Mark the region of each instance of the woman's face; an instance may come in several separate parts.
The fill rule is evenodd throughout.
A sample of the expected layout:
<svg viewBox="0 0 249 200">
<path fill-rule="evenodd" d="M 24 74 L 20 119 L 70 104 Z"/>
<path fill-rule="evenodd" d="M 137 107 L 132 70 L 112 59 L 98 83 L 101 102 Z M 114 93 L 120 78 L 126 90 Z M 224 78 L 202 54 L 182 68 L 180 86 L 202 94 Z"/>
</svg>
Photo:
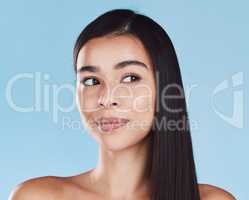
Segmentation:
<svg viewBox="0 0 249 200">
<path fill-rule="evenodd" d="M 130 35 L 124 35 L 112 37 L 101 37 L 90 40 L 82 47 L 78 55 L 77 64 L 77 75 L 76 100 L 84 125 L 88 128 L 90 133 L 97 141 L 101 145 L 110 150 L 120 150 L 141 142 L 149 132 L 153 121 L 155 105 L 156 89 L 152 66 L 149 58 L 140 40 Z M 101 117 L 116 117 L 128 119 L 128 123 L 121 127 L 110 131 L 104 131 L 94 122 Z"/>
</svg>

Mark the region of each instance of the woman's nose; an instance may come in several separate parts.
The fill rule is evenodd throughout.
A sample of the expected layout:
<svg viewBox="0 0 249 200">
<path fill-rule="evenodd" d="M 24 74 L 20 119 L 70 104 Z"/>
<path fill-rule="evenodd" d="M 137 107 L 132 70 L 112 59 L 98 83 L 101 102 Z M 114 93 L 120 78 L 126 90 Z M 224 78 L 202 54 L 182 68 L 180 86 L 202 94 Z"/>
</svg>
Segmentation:
<svg viewBox="0 0 249 200">
<path fill-rule="evenodd" d="M 102 89 L 100 93 L 99 99 L 98 101 L 98 105 L 101 106 L 108 108 L 109 108 L 113 106 L 118 106 L 119 102 L 118 104 L 118 101 L 114 100 L 116 99 L 114 96 L 114 92 L 113 94 L 112 90 L 111 90 Z"/>
</svg>

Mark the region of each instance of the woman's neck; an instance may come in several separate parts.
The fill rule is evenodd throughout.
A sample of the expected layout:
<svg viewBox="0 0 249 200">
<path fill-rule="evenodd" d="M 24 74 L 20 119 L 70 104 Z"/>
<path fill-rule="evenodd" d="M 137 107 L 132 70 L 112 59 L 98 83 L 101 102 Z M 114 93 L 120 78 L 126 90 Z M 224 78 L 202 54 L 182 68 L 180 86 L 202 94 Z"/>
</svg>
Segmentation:
<svg viewBox="0 0 249 200">
<path fill-rule="evenodd" d="M 106 196 L 110 198 L 128 198 L 137 194 L 144 194 L 148 192 L 149 187 L 148 182 L 149 184 L 148 178 L 145 173 L 146 172 L 147 160 L 149 148 L 149 141 L 147 138 L 140 143 L 125 149 L 121 151 L 109 151 L 100 146 L 99 151 L 99 157 L 97 165 L 95 169 L 94 168 L 90 175 L 91 182 L 99 192 Z"/>
</svg>

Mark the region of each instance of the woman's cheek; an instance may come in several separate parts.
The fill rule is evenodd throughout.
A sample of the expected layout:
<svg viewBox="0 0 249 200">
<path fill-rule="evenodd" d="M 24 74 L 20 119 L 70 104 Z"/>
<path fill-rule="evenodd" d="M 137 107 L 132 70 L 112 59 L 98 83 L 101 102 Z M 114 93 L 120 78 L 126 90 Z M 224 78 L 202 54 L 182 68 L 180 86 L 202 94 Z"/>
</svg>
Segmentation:
<svg viewBox="0 0 249 200">
<path fill-rule="evenodd" d="M 153 107 L 153 91 L 147 88 L 140 88 L 140 90 L 136 91 L 136 95 L 137 94 L 134 99 L 134 104 L 132 110 L 132 111 L 136 117 L 136 123 L 138 123 L 137 128 L 145 130 L 149 127 L 153 119 L 153 112 L 154 114 Z"/>
<path fill-rule="evenodd" d="M 133 101 L 133 109 L 135 112 L 142 113 L 142 114 L 147 112 L 151 112 L 152 110 L 152 95 L 151 91 L 146 88 L 147 89 L 142 88 L 142 89 L 136 91 L 135 93 L 136 95 Z"/>
<path fill-rule="evenodd" d="M 94 111 L 95 108 L 96 110 L 96 105 L 97 91 L 93 89 L 84 88 L 80 91 L 79 92 L 78 96 L 80 96 L 79 100 L 81 107 L 81 109 L 84 109 L 86 111 Z"/>
</svg>

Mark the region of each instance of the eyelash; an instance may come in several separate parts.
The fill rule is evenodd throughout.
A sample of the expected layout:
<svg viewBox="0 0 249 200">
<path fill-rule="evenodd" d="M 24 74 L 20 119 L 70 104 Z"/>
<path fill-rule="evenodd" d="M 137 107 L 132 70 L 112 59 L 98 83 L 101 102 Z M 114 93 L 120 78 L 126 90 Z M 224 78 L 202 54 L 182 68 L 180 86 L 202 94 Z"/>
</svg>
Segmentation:
<svg viewBox="0 0 249 200">
<path fill-rule="evenodd" d="M 135 82 L 140 81 L 141 78 L 137 75 L 132 73 L 128 73 L 126 74 L 125 74 L 123 78 L 126 78 L 130 76 L 130 77 L 134 77 L 137 79 L 135 80 L 134 80 L 130 82 L 127 83 L 131 83 Z M 90 77 L 82 78 L 84 79 L 80 81 L 84 86 L 88 87 L 95 86 L 93 85 L 86 85 L 84 82 L 89 79 L 93 79 L 97 80 L 96 77 L 92 76 Z"/>
</svg>

